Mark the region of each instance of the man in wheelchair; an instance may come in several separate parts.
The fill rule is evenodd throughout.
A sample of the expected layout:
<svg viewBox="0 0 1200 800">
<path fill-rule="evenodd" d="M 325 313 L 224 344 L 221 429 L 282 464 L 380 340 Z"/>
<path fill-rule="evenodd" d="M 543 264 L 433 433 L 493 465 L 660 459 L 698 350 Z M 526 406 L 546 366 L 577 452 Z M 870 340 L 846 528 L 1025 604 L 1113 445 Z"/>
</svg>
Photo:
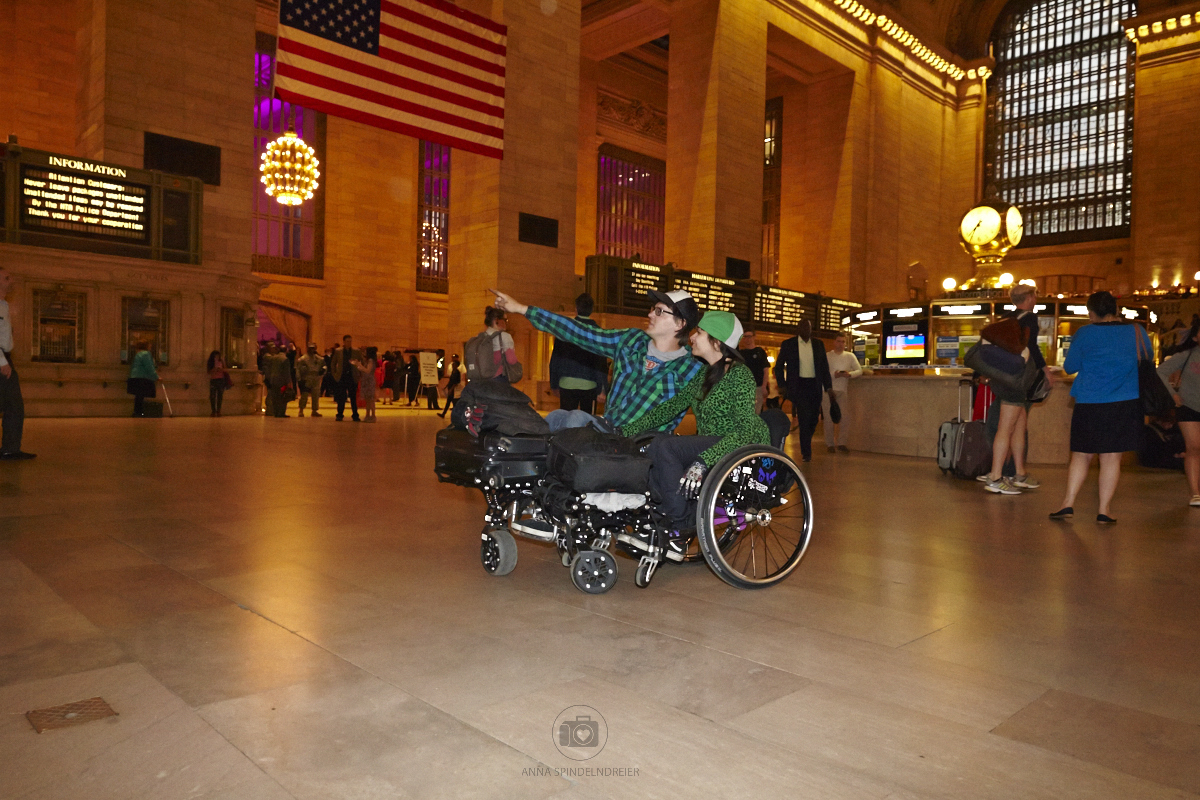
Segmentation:
<svg viewBox="0 0 1200 800">
<path fill-rule="evenodd" d="M 546 417 L 551 431 L 592 425 L 601 429 L 618 428 L 646 414 L 672 397 L 702 371 L 703 365 L 694 359 L 686 346 L 700 316 L 695 300 L 685 291 L 647 292 L 654 305 L 648 313 L 646 329 L 610 330 L 579 324 L 575 320 L 518 302 L 508 294 L 492 289 L 496 297 L 496 306 L 506 311 L 525 315 L 533 326 L 593 353 L 612 359 L 612 381 L 607 397 L 604 421 L 582 411 L 553 411 Z M 678 425 L 686 409 L 685 404 L 676 415 L 662 419 L 653 427 L 668 432 Z"/>
<path fill-rule="evenodd" d="M 621 426 L 621 434 L 631 437 L 664 427 L 691 408 L 697 420 L 697 435 L 654 437 L 647 451 L 652 463 L 649 478 L 650 493 L 665 518 L 669 532 L 664 552 L 667 559 L 683 561 L 695 532 L 694 505 L 707 471 L 728 454 L 745 445 L 770 445 L 773 439 L 766 423 L 755 411 L 757 385 L 737 348 L 744 329 L 733 313 L 708 310 L 690 336 L 692 353 L 704 364 L 700 372 L 671 398 L 642 416 Z M 664 545 L 653 542 L 654 530 L 640 529 L 619 534 L 618 540 L 645 552 Z"/>
</svg>

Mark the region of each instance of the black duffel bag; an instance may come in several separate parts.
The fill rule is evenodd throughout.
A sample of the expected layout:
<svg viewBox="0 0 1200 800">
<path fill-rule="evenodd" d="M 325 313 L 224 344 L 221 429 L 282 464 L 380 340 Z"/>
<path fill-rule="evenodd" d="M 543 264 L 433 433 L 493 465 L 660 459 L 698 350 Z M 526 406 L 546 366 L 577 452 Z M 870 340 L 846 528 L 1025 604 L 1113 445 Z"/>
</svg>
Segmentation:
<svg viewBox="0 0 1200 800">
<path fill-rule="evenodd" d="M 589 426 L 580 428 L 569 428 L 558 432 L 549 441 L 547 471 L 577 493 L 601 492 L 642 493 L 647 490 L 647 478 L 651 462 L 640 450 L 637 441 L 614 434 L 603 433 Z"/>
<path fill-rule="evenodd" d="M 451 411 L 451 422 L 454 427 L 470 431 L 475 436 L 492 431 L 507 435 L 536 435 L 549 433 L 549 427 L 545 420 L 533 407 L 529 397 L 514 387 L 505 378 L 469 381 Z"/>
</svg>

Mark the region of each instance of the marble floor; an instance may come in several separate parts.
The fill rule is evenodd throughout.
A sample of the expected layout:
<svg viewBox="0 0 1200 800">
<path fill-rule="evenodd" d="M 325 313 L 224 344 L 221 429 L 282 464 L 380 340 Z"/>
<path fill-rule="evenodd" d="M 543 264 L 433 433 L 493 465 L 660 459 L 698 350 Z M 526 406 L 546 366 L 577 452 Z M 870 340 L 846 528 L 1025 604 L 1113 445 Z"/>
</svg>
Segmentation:
<svg viewBox="0 0 1200 800">
<path fill-rule="evenodd" d="M 1065 478 L 1062 467 L 1038 470 L 1045 488 L 1016 498 L 988 495 L 976 484 L 943 477 L 929 460 L 818 451 L 808 473 L 818 502 L 815 538 L 799 570 L 780 586 L 750 593 L 726 586 L 702 564 L 664 567 L 647 590 L 635 588 L 628 558 L 615 590 L 597 597 L 579 593 L 549 547 L 521 540 L 518 568 L 506 578 L 490 577 L 478 563 L 481 498 L 432 475 L 433 415 L 383 409 L 378 425 L 291 418 L 29 420 L 25 444 L 37 461 L 0 464 L 0 798 L 675 798 L 1200 798 L 1200 510 L 1188 509 L 1181 475 L 1130 469 L 1119 488 L 1114 528 L 1095 526 L 1094 474 L 1074 523 L 1050 523 Z M 25 711 L 102 696 L 118 715 L 38 735 L 24 717 Z M 599 755 L 579 762 L 553 738 L 563 713 L 592 717 L 606 741 Z"/>
</svg>

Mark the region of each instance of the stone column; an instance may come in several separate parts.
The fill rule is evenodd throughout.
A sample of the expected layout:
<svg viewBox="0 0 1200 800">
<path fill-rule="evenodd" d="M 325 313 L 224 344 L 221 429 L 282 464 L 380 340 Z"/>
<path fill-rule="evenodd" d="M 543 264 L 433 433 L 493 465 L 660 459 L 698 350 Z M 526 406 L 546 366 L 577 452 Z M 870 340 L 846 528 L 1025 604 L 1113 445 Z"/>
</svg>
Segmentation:
<svg viewBox="0 0 1200 800">
<path fill-rule="evenodd" d="M 728 257 L 750 261 L 750 277 L 760 276 L 762 216 L 763 134 L 764 129 L 767 25 L 759 3 L 749 0 L 681 0 L 672 6 L 670 51 L 667 150 L 666 258 L 684 269 L 724 276 Z"/>
</svg>

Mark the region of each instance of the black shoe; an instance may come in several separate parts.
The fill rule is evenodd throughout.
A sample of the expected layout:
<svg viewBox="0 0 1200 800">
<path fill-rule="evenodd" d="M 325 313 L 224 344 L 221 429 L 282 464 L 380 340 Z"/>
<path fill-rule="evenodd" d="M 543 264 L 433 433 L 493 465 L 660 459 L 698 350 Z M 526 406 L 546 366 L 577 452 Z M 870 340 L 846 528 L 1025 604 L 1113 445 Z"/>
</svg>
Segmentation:
<svg viewBox="0 0 1200 800">
<path fill-rule="evenodd" d="M 344 418 L 343 415 L 339 414 L 340 415 L 336 415 L 335 420 L 338 421 L 343 421 Z"/>
<path fill-rule="evenodd" d="M 695 535 L 695 531 L 691 530 L 673 530 L 668 535 L 667 548 L 665 552 L 666 558 L 676 562 L 680 562 L 684 561 L 689 547 Z"/>
<path fill-rule="evenodd" d="M 1064 520 L 1073 518 L 1073 507 L 1065 507 L 1048 515 L 1051 520 Z"/>
<path fill-rule="evenodd" d="M 1096 520 L 1098 524 L 1113 524 L 1117 522 L 1116 519 L 1104 514 L 1098 514 Z"/>
<path fill-rule="evenodd" d="M 361 420 L 359 416 L 355 415 L 353 416 L 352 417 L 352 421 L 356 422 L 360 422 Z"/>
<path fill-rule="evenodd" d="M 11 452 L 0 452 L 0 460 L 28 460 L 36 458 L 36 454 L 19 451 L 13 451 Z"/>
<path fill-rule="evenodd" d="M 813 456 L 809 455 L 808 456 L 804 456 L 802 457 L 802 461 L 806 463 L 812 461 L 812 457 Z"/>
</svg>

